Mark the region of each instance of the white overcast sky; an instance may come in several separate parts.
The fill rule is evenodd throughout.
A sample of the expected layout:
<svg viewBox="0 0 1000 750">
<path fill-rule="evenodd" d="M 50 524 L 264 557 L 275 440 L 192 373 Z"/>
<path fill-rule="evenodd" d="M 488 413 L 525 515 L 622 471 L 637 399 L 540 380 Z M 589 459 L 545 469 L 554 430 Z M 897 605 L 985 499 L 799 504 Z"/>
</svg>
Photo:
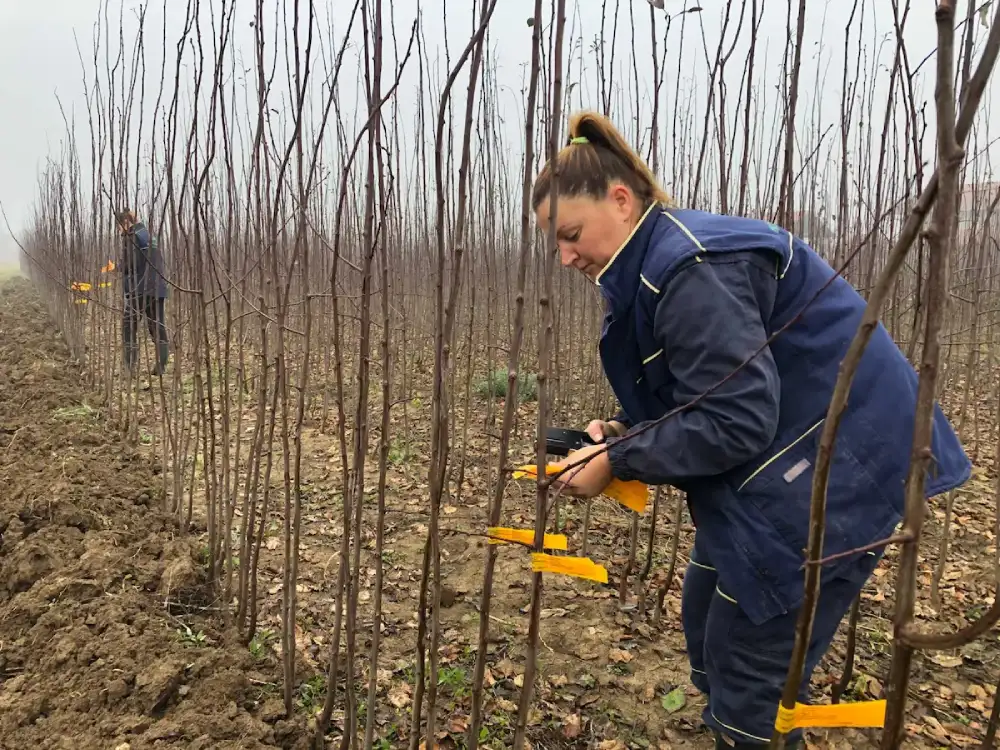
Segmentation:
<svg viewBox="0 0 1000 750">
<path fill-rule="evenodd" d="M 90 54 L 95 24 L 101 16 L 102 0 L 0 0 L 0 200 L 15 230 L 22 228 L 31 215 L 38 171 L 50 156 L 57 159 L 66 134 L 56 95 L 77 123 L 77 134 L 89 151 L 82 77 L 74 33 L 86 59 Z M 809 0 L 805 34 L 803 79 L 804 107 L 820 106 L 824 122 L 839 121 L 843 33 L 853 0 Z M 533 0 L 501 0 L 489 33 L 498 79 L 507 96 L 501 98 L 501 107 L 507 108 L 506 127 L 519 128 L 521 83 L 525 64 L 530 58 L 530 31 L 525 20 L 532 14 Z M 724 3 L 719 0 L 666 0 L 666 11 L 674 13 L 696 4 L 703 7 L 699 21 L 688 21 L 691 36 L 685 35 L 684 74 L 700 81 L 708 80 L 699 24 L 704 24 L 706 42 L 713 54 L 719 37 Z M 619 27 L 616 63 L 629 63 L 634 53 L 640 61 L 640 75 L 652 81 L 647 0 L 619 0 Z M 786 39 L 787 0 L 760 0 L 765 10 L 757 47 L 766 51 L 767 59 L 758 61 L 758 73 L 776 86 L 780 81 L 780 59 Z M 863 34 L 869 60 L 879 56 L 890 65 L 894 42 L 890 0 L 861 0 L 865 22 Z M 913 6 L 905 37 L 913 65 L 935 48 L 934 0 L 911 0 Z M 471 3 L 466 0 L 450 0 L 447 4 L 452 59 L 468 38 L 471 25 Z M 602 0 L 569 0 L 569 24 L 582 24 L 584 41 L 594 39 L 600 27 Z M 235 43 L 251 61 L 254 0 L 238 0 Z M 442 0 L 421 0 L 428 44 L 443 51 Z M 418 0 L 384 0 L 395 9 L 400 47 L 404 46 Z M 167 0 L 167 54 L 172 58 L 186 1 Z M 411 66 L 400 90 L 401 115 L 408 119 L 406 108 L 416 109 L 416 66 Z M 111 24 L 116 31 L 119 11 L 126 17 L 126 36 L 134 31 L 137 0 L 111 2 Z M 147 82 L 156 95 L 163 44 L 150 44 L 147 53 Z M 738 90 L 748 36 L 745 32 L 728 70 L 731 93 Z M 350 12 L 351 0 L 320 0 L 316 2 L 338 30 L 337 14 Z M 155 0 L 147 12 L 151 39 L 162 35 L 164 1 Z M 880 71 L 882 96 L 875 95 L 875 127 L 880 130 L 887 70 Z M 634 3 L 638 40 L 634 48 L 629 37 L 628 2 Z M 597 106 L 594 89 L 581 88 L 575 104 Z M 345 75 L 344 101 L 352 101 L 358 75 Z M 7 231 L 0 225 L 0 257 L 11 252 Z M 933 115 L 932 88 L 926 79 L 921 94 Z M 265 0 L 274 13 L 292 0 Z M 977 24 L 977 44 L 982 44 L 987 30 Z M 815 86 L 817 62 L 824 80 Z M 671 72 L 677 68 L 674 54 L 666 68 Z M 606 0 L 610 17 L 617 0 Z M 391 38 L 386 38 L 387 54 L 392 55 Z M 933 75 L 933 59 L 923 67 Z M 993 107 L 989 98 L 984 105 L 988 115 Z M 348 62 L 358 70 L 356 53 Z M 672 31 L 671 45 L 679 38 Z M 214 1 L 201 0 L 206 8 Z"/>
</svg>

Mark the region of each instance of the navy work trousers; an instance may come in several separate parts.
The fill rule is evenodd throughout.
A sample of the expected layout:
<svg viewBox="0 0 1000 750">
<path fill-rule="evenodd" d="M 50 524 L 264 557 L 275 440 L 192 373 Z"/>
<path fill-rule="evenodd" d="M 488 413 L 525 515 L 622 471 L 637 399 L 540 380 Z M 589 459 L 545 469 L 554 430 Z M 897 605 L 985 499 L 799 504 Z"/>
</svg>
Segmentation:
<svg viewBox="0 0 1000 750">
<path fill-rule="evenodd" d="M 696 539 L 690 563 L 685 574 L 682 597 L 682 618 L 693 683 L 709 699 L 702 718 L 709 727 L 743 746 L 769 744 L 792 653 L 799 610 L 791 611 L 755 626 L 738 605 L 739 592 L 722 591 L 715 569 Z M 869 554 L 862 559 L 851 575 L 825 582 L 821 589 L 799 702 L 807 703 L 810 676 L 829 646 L 843 617 L 877 565 L 880 556 Z M 801 738 L 801 729 L 787 735 L 790 742 Z"/>
<path fill-rule="evenodd" d="M 123 337 L 125 365 L 128 370 L 134 370 L 138 362 L 139 350 L 137 339 L 140 318 L 145 319 L 148 330 L 155 343 L 157 361 L 153 372 L 161 372 L 166 367 L 169 355 L 169 345 L 165 320 L 165 299 L 143 295 L 124 295 Z"/>
</svg>

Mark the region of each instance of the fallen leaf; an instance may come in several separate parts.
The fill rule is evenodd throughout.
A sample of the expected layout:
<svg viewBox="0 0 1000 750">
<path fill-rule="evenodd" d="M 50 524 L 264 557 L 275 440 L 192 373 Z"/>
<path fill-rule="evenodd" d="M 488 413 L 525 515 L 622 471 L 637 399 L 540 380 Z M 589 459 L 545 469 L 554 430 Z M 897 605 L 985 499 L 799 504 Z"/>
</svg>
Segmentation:
<svg viewBox="0 0 1000 750">
<path fill-rule="evenodd" d="M 582 730 L 582 721 L 579 714 L 570 714 L 564 718 L 562 731 L 564 736 L 568 739 L 573 739 L 579 736 Z"/>
<path fill-rule="evenodd" d="M 987 692 L 981 685 L 971 684 L 967 689 L 967 694 L 976 699 L 985 700 L 987 697 Z"/>
<path fill-rule="evenodd" d="M 686 698 L 683 688 L 679 687 L 673 690 L 669 693 L 661 697 L 661 706 L 669 713 L 674 713 L 682 708 L 686 705 Z"/>
<path fill-rule="evenodd" d="M 465 732 L 468 728 L 468 721 L 467 717 L 460 715 L 454 715 L 449 721 L 448 728 L 448 732 L 457 734 Z"/>
<path fill-rule="evenodd" d="M 542 609 L 540 613 L 540 619 L 548 619 L 554 617 L 560 617 L 564 616 L 569 612 L 564 608 L 553 608 L 549 609 Z"/>
<path fill-rule="evenodd" d="M 402 708 L 410 704 L 409 685 L 403 685 L 392 689 L 388 692 L 388 698 L 391 704 L 397 708 Z"/>
<path fill-rule="evenodd" d="M 509 713 L 513 713 L 517 711 L 517 705 L 513 702 L 507 699 L 501 698 L 497 698 L 496 705 L 498 709 Z"/>
<path fill-rule="evenodd" d="M 947 668 L 956 668 L 962 665 L 963 661 L 962 656 L 955 656 L 944 654 L 935 654 L 930 657 L 932 661 L 941 666 Z"/>
<path fill-rule="evenodd" d="M 611 649 L 609 653 L 609 657 L 612 662 L 619 663 L 627 663 L 632 661 L 634 657 L 632 653 L 621 649 Z"/>
</svg>

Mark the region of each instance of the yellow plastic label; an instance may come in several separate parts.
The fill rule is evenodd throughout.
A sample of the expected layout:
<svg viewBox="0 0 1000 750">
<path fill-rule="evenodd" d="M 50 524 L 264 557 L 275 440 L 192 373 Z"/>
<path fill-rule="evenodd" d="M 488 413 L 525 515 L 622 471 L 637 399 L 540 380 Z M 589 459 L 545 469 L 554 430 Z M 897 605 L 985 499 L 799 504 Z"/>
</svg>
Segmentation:
<svg viewBox="0 0 1000 750">
<path fill-rule="evenodd" d="M 74 300 L 75 304 L 87 304 L 88 300 L 85 298 L 79 298 Z"/>
<path fill-rule="evenodd" d="M 637 513 L 644 513 L 648 503 L 648 485 L 638 481 L 624 481 L 613 479 L 601 493 Z M 533 464 L 518 467 L 512 474 L 514 479 L 537 478 L 537 467 Z M 546 475 L 551 475 L 560 471 L 560 467 L 555 464 L 547 464 L 546 469 Z"/>
<path fill-rule="evenodd" d="M 780 733 L 787 733 L 797 728 L 872 727 L 883 727 L 885 718 L 886 700 L 828 705 L 809 705 L 797 703 L 794 708 L 788 709 L 779 704 L 775 727 Z"/>
<path fill-rule="evenodd" d="M 518 529 L 503 527 L 491 527 L 487 530 L 490 544 L 503 544 L 511 542 L 517 542 L 533 546 L 535 537 L 533 529 Z M 567 536 L 560 534 L 544 534 L 543 543 L 544 548 L 558 550 L 567 550 Z"/>
<path fill-rule="evenodd" d="M 92 289 L 92 285 L 87 282 L 73 282 L 71 285 L 71 289 L 75 291 L 89 291 Z"/>
<path fill-rule="evenodd" d="M 611 483 L 604 489 L 603 494 L 637 513 L 641 514 L 645 512 L 648 500 L 648 486 L 642 482 L 636 481 L 625 482 L 614 478 Z"/>
<path fill-rule="evenodd" d="M 532 571 L 537 572 L 549 572 L 578 577 L 603 583 L 608 583 L 607 569 L 588 558 L 561 556 L 555 556 L 537 552 L 532 554 Z"/>
<path fill-rule="evenodd" d="M 537 467 L 533 464 L 518 467 L 518 469 L 514 471 L 512 475 L 514 479 L 537 478 Z M 546 467 L 546 475 L 551 475 L 559 471 L 559 467 L 555 464 L 548 464 Z"/>
<path fill-rule="evenodd" d="M 98 284 L 99 288 L 108 288 L 112 286 L 112 282 L 102 282 Z"/>
</svg>

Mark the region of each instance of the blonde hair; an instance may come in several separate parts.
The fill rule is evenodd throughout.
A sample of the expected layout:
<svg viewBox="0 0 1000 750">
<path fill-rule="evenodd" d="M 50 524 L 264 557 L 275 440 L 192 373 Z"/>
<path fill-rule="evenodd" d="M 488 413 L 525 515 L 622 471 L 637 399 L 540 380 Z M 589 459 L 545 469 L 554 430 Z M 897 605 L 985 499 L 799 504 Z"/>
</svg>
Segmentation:
<svg viewBox="0 0 1000 750">
<path fill-rule="evenodd" d="M 608 119 L 602 115 L 591 111 L 582 111 L 574 114 L 569 120 L 569 143 L 560 150 L 555 159 L 558 181 L 558 194 L 565 196 L 587 196 L 597 199 L 603 198 L 613 182 L 622 182 L 646 204 L 657 203 L 672 205 L 672 200 L 660 186 L 651 170 Z M 552 163 L 548 162 L 536 178 L 532 194 L 532 207 L 535 211 L 549 195 L 552 183 Z"/>
</svg>

